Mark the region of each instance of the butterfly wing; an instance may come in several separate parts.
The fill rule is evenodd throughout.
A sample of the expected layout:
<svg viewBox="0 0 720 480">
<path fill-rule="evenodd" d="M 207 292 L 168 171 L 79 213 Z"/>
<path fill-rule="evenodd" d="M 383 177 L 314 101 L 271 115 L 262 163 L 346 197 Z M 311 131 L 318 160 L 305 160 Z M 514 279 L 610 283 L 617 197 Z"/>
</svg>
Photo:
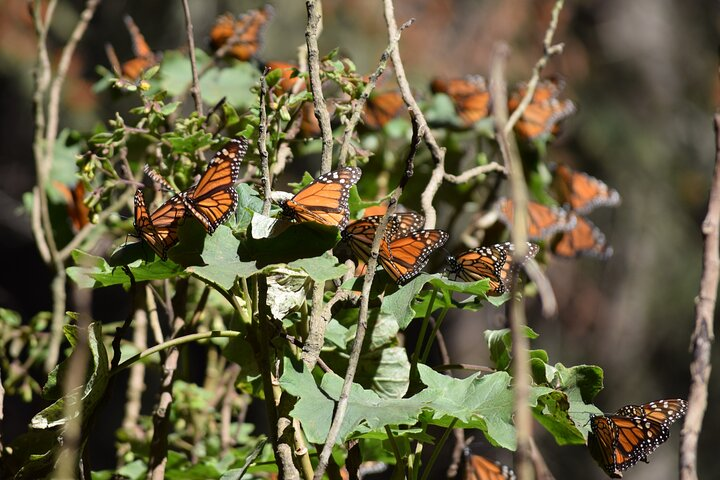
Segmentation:
<svg viewBox="0 0 720 480">
<path fill-rule="evenodd" d="M 121 67 L 122 75 L 126 78 L 133 81 L 139 79 L 143 72 L 158 62 L 158 60 L 150 48 L 141 32 L 133 20 L 130 16 L 125 16 L 124 20 L 132 41 L 132 48 L 135 58 L 124 62 Z"/>
<path fill-rule="evenodd" d="M 599 206 L 615 206 L 619 205 L 621 200 L 619 193 L 598 179 L 582 172 L 575 171 L 564 165 L 558 165 L 555 169 L 555 184 L 563 202 L 569 205 L 572 210 L 580 214 L 584 214 Z"/>
<path fill-rule="evenodd" d="M 557 134 L 559 127 L 557 123 L 577 111 L 575 105 L 569 99 L 559 100 L 558 97 L 564 87 L 564 83 L 558 79 L 552 78 L 539 81 L 532 99 L 515 126 L 515 130 L 522 139 L 533 140 L 542 136 L 552 134 Z M 508 108 L 511 113 L 519 106 L 527 91 L 527 85 L 521 83 L 508 101 Z"/>
<path fill-rule="evenodd" d="M 358 182 L 362 174 L 361 170 L 356 167 L 344 167 L 322 175 L 300 191 L 291 199 L 281 204 L 284 214 L 295 221 L 304 222 L 313 222 L 325 225 L 334 226 L 344 229 L 348 221 L 348 204 L 351 186 Z"/>
<path fill-rule="evenodd" d="M 378 226 L 384 215 L 374 215 L 361 218 L 351 223 L 342 231 L 342 237 L 350 246 L 357 259 L 367 263 L 370 254 L 372 243 Z M 399 238 L 407 236 L 411 233 L 422 228 L 424 224 L 424 217 L 416 212 L 402 212 L 393 215 L 389 218 L 385 233 L 385 241 L 390 242 Z"/>
<path fill-rule="evenodd" d="M 453 103 L 456 111 L 465 126 L 470 126 L 476 122 L 488 116 L 490 112 L 490 95 L 483 77 L 478 75 L 463 78 L 447 79 L 436 78 L 431 83 L 431 90 L 435 93 L 443 93 L 449 96 Z"/>
<path fill-rule="evenodd" d="M 179 195 L 174 196 L 149 215 L 141 190 L 137 189 L 135 194 L 134 201 L 134 226 L 141 239 L 147 243 L 160 258 L 166 260 L 168 251 L 178 240 L 177 230 L 180 222 L 185 215 L 186 209 L 184 202 Z"/>
<path fill-rule="evenodd" d="M 527 243 L 528 251 L 520 265 L 514 264 L 512 258 L 515 246 L 510 242 L 498 244 L 471 249 L 455 257 L 448 257 L 449 271 L 458 280 L 472 282 L 486 278 L 490 279 L 490 289 L 487 294 L 500 295 L 510 289 L 511 272 L 538 253 L 539 247 L 535 244 Z"/>
<path fill-rule="evenodd" d="M 463 474 L 463 480 L 516 480 L 516 476 L 513 470 L 507 466 L 479 455 L 471 454 L 466 456 L 464 476 Z"/>
<path fill-rule="evenodd" d="M 612 255 L 612 248 L 606 245 L 606 240 L 605 236 L 597 227 L 584 217 L 577 216 L 575 225 L 571 230 L 564 232 L 560 238 L 552 247 L 552 251 L 557 255 L 569 258 L 576 258 L 580 256 L 589 256 L 601 259 L 606 259 Z"/>
<path fill-rule="evenodd" d="M 210 33 L 211 45 L 214 50 L 218 50 L 223 47 L 228 49 L 229 54 L 241 61 L 248 61 L 255 55 L 260 48 L 262 41 L 262 32 L 266 25 L 272 17 L 274 10 L 269 4 L 263 8 L 251 10 L 240 16 L 236 21 L 231 14 L 224 14 L 218 18 Z"/>
<path fill-rule="evenodd" d="M 588 436 L 587 443 L 591 456 L 595 459 L 599 466 L 612 478 L 623 478 L 618 468 L 616 458 L 616 449 L 618 430 L 616 426 L 612 420 L 602 415 L 591 417 L 590 421 L 591 427 L 591 431 Z"/>
<path fill-rule="evenodd" d="M 395 90 L 371 95 L 366 102 L 363 111 L 363 122 L 369 129 L 378 130 L 385 126 L 389 121 L 399 116 L 404 110 L 405 106 L 404 101 L 400 93 Z"/>
<path fill-rule="evenodd" d="M 569 230 L 575 226 L 576 220 L 575 215 L 561 208 L 555 207 L 550 207 L 531 201 L 528 204 L 528 238 L 532 240 L 541 240 L 551 236 L 558 232 Z M 499 200 L 497 208 L 499 213 L 499 218 L 508 228 L 512 228 L 514 216 L 514 206 L 512 200 L 505 198 Z"/>
<path fill-rule="evenodd" d="M 216 153 L 197 184 L 180 194 L 188 209 L 203 225 L 208 233 L 212 234 L 218 226 L 224 222 L 235 211 L 238 201 L 238 196 L 234 186 L 239 176 L 239 166 L 248 149 L 248 142 L 244 139 L 233 139 Z"/>
<path fill-rule="evenodd" d="M 680 399 L 669 399 L 665 400 L 660 400 L 641 405 L 627 405 L 616 412 L 616 415 L 625 416 L 635 416 L 642 417 L 663 426 L 669 426 L 676 421 L 684 416 L 687 411 L 687 401 Z"/>
<path fill-rule="evenodd" d="M 382 266 L 395 282 L 402 285 L 418 275 L 427 263 L 431 254 L 446 243 L 449 237 L 447 233 L 441 230 L 419 230 L 405 237 L 399 238 L 391 242 L 382 241 L 379 256 L 379 260 Z"/>
</svg>

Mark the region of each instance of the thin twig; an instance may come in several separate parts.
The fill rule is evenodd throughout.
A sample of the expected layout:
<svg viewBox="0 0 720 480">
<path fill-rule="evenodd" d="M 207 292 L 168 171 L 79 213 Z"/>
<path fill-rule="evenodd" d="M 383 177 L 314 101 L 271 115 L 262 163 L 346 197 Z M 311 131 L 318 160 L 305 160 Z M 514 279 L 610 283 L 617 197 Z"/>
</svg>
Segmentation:
<svg viewBox="0 0 720 480">
<path fill-rule="evenodd" d="M 516 142 L 511 130 L 505 135 L 505 127 L 507 120 L 507 89 L 504 74 L 506 61 L 509 51 L 507 45 L 501 44 L 495 48 L 491 69 L 491 95 L 494 100 L 494 113 L 496 137 L 509 174 L 514 210 L 514 220 L 511 235 L 515 246 L 513 260 L 520 264 L 527 251 L 527 192 L 520 158 Z M 517 448 L 515 465 L 519 480 L 529 480 L 533 478 L 533 468 L 531 456 L 532 416 L 529 406 L 530 380 L 529 363 L 529 343 L 524 330 L 526 323 L 524 313 L 524 301 L 511 299 L 510 316 L 510 325 L 512 334 L 514 421 L 516 429 Z M 514 293 L 517 282 L 517 272 L 514 272 L 511 293 Z"/>
<path fill-rule="evenodd" d="M 344 166 L 347 160 L 347 156 L 350 150 L 350 141 L 355 128 L 361 117 L 365 103 L 374 89 L 378 80 L 386 68 L 388 60 L 393 51 L 397 46 L 402 31 L 414 23 L 414 18 L 403 24 L 400 28 L 396 37 L 391 37 L 389 44 L 381 57 L 375 72 L 371 75 L 360 96 L 354 104 L 352 110 L 350 117 L 346 125 L 342 136 L 338 164 L 340 166 Z"/>
<path fill-rule="evenodd" d="M 406 163 L 405 171 L 397 187 L 393 192 L 390 198 L 387 211 L 381 220 L 376 230 L 367 264 L 367 268 L 361 292 L 360 303 L 356 333 L 352 346 L 345 377 L 338 402 L 334 413 L 332 422 L 316 468 L 314 479 L 318 480 L 322 479 L 342 424 L 347 411 L 350 392 L 357 368 L 367 326 L 370 292 L 378 261 L 378 253 L 389 219 L 395 212 L 397 208 L 397 203 L 407 183 L 413 174 L 415 157 L 422 133 L 421 128 L 415 117 L 412 117 L 413 135 Z"/>
<path fill-rule="evenodd" d="M 713 324 L 720 266 L 720 258 L 718 253 L 720 246 L 719 232 L 720 228 L 720 112 L 714 115 L 714 124 L 716 139 L 716 157 L 712 183 L 709 197 L 707 214 L 702 225 L 702 231 L 704 238 L 703 266 L 699 294 L 696 300 L 695 326 L 691 339 L 691 351 L 693 359 L 690 366 L 691 382 L 688 397 L 688 408 L 681 434 L 680 463 L 680 480 L 697 480 L 697 450 L 698 440 L 702 427 L 702 423 L 707 406 L 709 377 L 711 372 L 711 349 L 714 338 Z"/>
<path fill-rule="evenodd" d="M 403 99 L 413 120 L 418 123 L 420 129 L 423 133 L 423 140 L 430 150 L 435 166 L 425 190 L 421 196 L 421 205 L 425 218 L 425 228 L 434 228 L 436 221 L 436 213 L 433 203 L 434 197 L 442 182 L 445 173 L 444 169 L 445 149 L 440 147 L 433 135 L 421 110 L 417 104 L 406 76 L 399 46 L 392 51 L 392 59 L 396 77 Z M 398 28 L 394 13 L 394 8 L 392 0 L 383 0 L 385 18 L 389 39 L 395 38 L 398 33 Z"/>
<path fill-rule="evenodd" d="M 533 438 L 530 439 L 531 453 L 532 459 L 535 471 L 535 480 L 555 480 L 544 459 L 542 454 L 538 448 Z"/>
<path fill-rule="evenodd" d="M 543 55 L 535 64 L 531 78 L 527 85 L 527 91 L 518 106 L 510 116 L 503 131 L 506 136 L 513 128 L 522 115 L 534 96 L 535 90 L 540 78 L 540 73 L 552 56 L 563 52 L 564 44 L 560 43 L 552 46 L 553 37 L 557 28 L 559 16 L 565 0 L 556 0 L 551 16 L 551 20 L 544 37 L 543 46 Z"/>
<path fill-rule="evenodd" d="M 320 71 L 318 40 L 321 31 L 322 17 L 320 0 L 306 0 L 306 6 L 308 18 L 305 33 L 307 49 L 307 58 L 310 87 L 313 95 L 313 102 L 315 115 L 318 120 L 322 134 L 321 173 L 329 172 L 332 168 L 333 138 L 329 114 L 323 92 Z"/>
<path fill-rule="evenodd" d="M 184 14 L 186 22 L 186 32 L 188 43 L 189 52 L 192 74 L 192 86 L 190 90 L 195 104 L 195 108 L 199 115 L 203 116 L 203 107 L 198 72 L 195 51 L 193 28 L 188 0 L 182 0 Z"/>
<path fill-rule="evenodd" d="M 492 172 L 498 172 L 506 174 L 506 168 L 502 165 L 496 162 L 492 162 L 486 165 L 483 165 L 472 168 L 456 176 L 448 173 L 444 173 L 444 180 L 456 184 L 464 183 L 478 176 L 485 175 Z"/>
<path fill-rule="evenodd" d="M 260 91 L 259 106 L 260 110 L 259 127 L 258 146 L 261 162 L 261 171 L 264 194 L 264 200 L 262 210 L 263 215 L 268 216 L 271 208 L 271 176 L 269 168 L 269 159 L 266 142 L 267 142 L 267 121 L 266 102 L 268 91 L 266 77 L 268 70 L 266 69 L 261 73 L 260 84 Z"/>
</svg>

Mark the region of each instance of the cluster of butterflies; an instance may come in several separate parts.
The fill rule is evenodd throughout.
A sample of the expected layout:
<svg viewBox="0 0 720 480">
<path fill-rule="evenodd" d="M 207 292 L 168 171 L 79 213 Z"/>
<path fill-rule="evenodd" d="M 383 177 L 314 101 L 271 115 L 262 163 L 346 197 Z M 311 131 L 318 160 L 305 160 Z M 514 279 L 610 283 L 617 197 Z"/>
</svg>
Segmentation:
<svg viewBox="0 0 720 480">
<path fill-rule="evenodd" d="M 532 201 L 528 203 L 528 236 L 529 240 L 550 241 L 550 248 L 556 255 L 569 258 L 575 258 L 579 256 L 590 256 L 604 260 L 612 254 L 612 248 L 607 245 L 605 236 L 585 215 L 592 210 L 601 206 L 617 206 L 622 201 L 619 193 L 600 180 L 585 173 L 574 170 L 565 165 L 556 165 L 554 169 L 553 184 L 563 207 L 549 206 Z M 511 199 L 501 198 L 497 205 L 500 220 L 511 229 L 514 217 L 514 208 Z"/>
<path fill-rule="evenodd" d="M 669 399 L 656 401 L 641 405 L 626 405 L 613 414 L 591 416 L 590 421 L 591 429 L 587 442 L 590 453 L 603 470 L 612 478 L 622 478 L 622 473 L 640 461 L 648 463 L 647 457 L 659 446 L 669 438 L 671 425 L 684 416 L 687 410 L 687 401 L 680 399 Z M 463 480 L 516 480 L 516 475 L 511 468 L 498 462 L 479 455 L 472 454 L 465 449 L 462 476 Z"/>
<path fill-rule="evenodd" d="M 145 169 L 149 176 L 165 190 L 172 192 L 173 196 L 151 213 L 147 209 L 141 188 L 135 194 L 134 226 L 139 236 L 163 260 L 167 259 L 168 250 L 178 242 L 178 229 L 181 222 L 188 215 L 195 217 L 210 235 L 234 212 L 238 202 L 235 184 L 238 180 L 240 164 L 248 149 L 248 142 L 243 139 L 234 139 L 217 152 L 196 184 L 178 194 L 165 179 L 153 170 Z M 362 173 L 358 167 L 344 167 L 321 175 L 291 198 L 280 203 L 283 215 L 292 221 L 316 223 L 336 227 L 341 230 L 341 235 L 359 261 L 367 263 L 376 231 L 384 215 L 367 216 L 349 223 L 349 199 L 351 187 L 359 181 Z M 390 216 L 378 255 L 379 263 L 396 284 L 404 284 L 419 274 L 427 264 L 432 253 L 446 243 L 449 237 L 445 231 L 436 229 L 424 229 L 424 216 L 414 212 L 403 212 Z M 472 249 L 457 256 L 448 256 L 448 270 L 451 276 L 462 281 L 475 281 L 485 278 L 490 280 L 490 294 L 497 295 L 508 291 L 510 276 L 515 267 L 512 258 L 514 246 L 510 242 Z M 528 252 L 523 262 L 537 254 L 538 246 L 528 242 Z"/>
</svg>

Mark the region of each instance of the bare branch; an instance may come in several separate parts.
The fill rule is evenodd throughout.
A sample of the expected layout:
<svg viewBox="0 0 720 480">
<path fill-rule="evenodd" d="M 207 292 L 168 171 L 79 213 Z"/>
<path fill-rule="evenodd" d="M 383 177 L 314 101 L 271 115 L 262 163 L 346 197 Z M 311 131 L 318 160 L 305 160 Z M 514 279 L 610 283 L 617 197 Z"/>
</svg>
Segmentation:
<svg viewBox="0 0 720 480">
<path fill-rule="evenodd" d="M 372 244 L 360 298 L 361 300 L 358 317 L 358 323 L 341 392 L 327 437 L 320 455 L 314 478 L 316 480 L 322 479 L 346 413 L 351 389 L 357 368 L 367 326 L 370 292 L 378 262 L 378 254 L 385 231 L 390 218 L 395 212 L 397 208 L 397 202 L 414 171 L 414 159 L 422 133 L 421 128 L 415 117 L 412 117 L 413 133 L 410 150 L 407 157 L 405 171 L 397 187 L 392 193 L 387 210 L 377 227 Z"/>
<path fill-rule="evenodd" d="M 192 74 L 192 85 L 190 90 L 195 104 L 195 108 L 199 115 L 203 116 L 203 107 L 199 81 L 198 71 L 195 53 L 195 49 L 193 27 L 188 0 L 182 0 L 183 8 L 186 24 L 186 30 Z"/>
<path fill-rule="evenodd" d="M 553 55 L 561 53 L 564 47 L 562 43 L 556 45 L 552 45 L 553 37 L 558 24 L 559 15 L 564 4 L 564 0 L 556 0 L 551 16 L 551 20 L 544 37 L 543 48 L 543 55 L 535 64 L 531 78 L 527 85 L 527 90 L 523 98 L 508 120 L 504 128 L 504 133 L 507 135 L 513 128 L 522 115 L 534 96 L 535 90 L 539 81 L 541 72 L 549 60 Z"/>
<path fill-rule="evenodd" d="M 260 111 L 259 126 L 258 146 L 261 162 L 261 170 L 264 199 L 262 210 L 262 214 L 266 216 L 269 215 L 271 204 L 271 182 L 268 153 L 266 144 L 267 140 L 267 123 L 266 100 L 268 92 L 266 77 L 268 71 L 266 69 L 262 72 L 260 80 L 259 107 Z"/>
<path fill-rule="evenodd" d="M 443 178 L 450 183 L 459 184 L 467 182 L 473 178 L 493 172 L 498 172 L 506 174 L 507 172 L 505 167 L 495 162 L 493 162 L 486 165 L 483 165 L 472 168 L 456 176 L 445 172 Z"/>
<path fill-rule="evenodd" d="M 332 168 L 333 137 L 330 122 L 330 118 L 322 89 L 322 83 L 320 75 L 318 40 L 321 28 L 322 18 L 320 0 L 306 0 L 306 5 L 308 17 L 305 33 L 307 49 L 308 67 L 310 85 L 313 96 L 313 102 L 315 115 L 318 120 L 322 134 L 321 173 L 329 172 Z"/>
<path fill-rule="evenodd" d="M 691 351 L 693 358 L 690 366 L 691 382 L 688 398 L 688 409 L 681 433 L 680 464 L 680 480 L 697 480 L 697 452 L 698 440 L 702 427 L 702 423 L 707 406 L 709 377 L 711 372 L 711 349 L 714 339 L 713 324 L 720 266 L 720 258 L 718 252 L 720 245 L 719 231 L 720 227 L 720 112 L 714 115 L 714 124 L 716 139 L 716 157 L 707 214 L 702 225 L 702 231 L 704 238 L 703 266 L 699 294 L 696 300 L 695 327 L 691 340 Z"/>
</svg>

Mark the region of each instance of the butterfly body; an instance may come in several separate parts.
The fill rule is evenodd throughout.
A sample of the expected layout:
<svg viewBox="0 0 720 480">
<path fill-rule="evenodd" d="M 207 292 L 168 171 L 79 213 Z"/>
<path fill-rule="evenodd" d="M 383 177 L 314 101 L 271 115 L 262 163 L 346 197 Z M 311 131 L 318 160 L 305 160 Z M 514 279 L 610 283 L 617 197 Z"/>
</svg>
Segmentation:
<svg viewBox="0 0 720 480">
<path fill-rule="evenodd" d="M 490 280 L 490 289 L 487 294 L 499 295 L 511 289 L 511 275 L 514 270 L 538 253 L 539 247 L 532 243 L 527 243 L 528 250 L 520 265 L 514 264 L 512 258 L 514 250 L 514 244 L 509 242 L 488 246 L 480 247 L 469 250 L 457 256 L 449 256 L 447 260 L 448 266 L 447 271 L 456 279 L 468 282 L 473 282 L 486 278 Z"/>
<path fill-rule="evenodd" d="M 559 130 L 559 122 L 575 112 L 576 108 L 572 101 L 568 99 L 562 100 L 558 98 L 564 87 L 564 82 L 557 78 L 543 79 L 536 86 L 532 99 L 515 125 L 515 130 L 521 138 L 531 141 L 549 134 L 556 135 Z M 508 102 L 508 108 L 511 113 L 518 108 L 527 91 L 527 84 L 520 84 L 511 95 Z"/>
<path fill-rule="evenodd" d="M 469 126 L 486 117 L 490 114 L 491 102 L 490 94 L 487 88 L 485 80 L 482 76 L 476 75 L 459 78 L 448 79 L 436 78 L 432 80 L 430 87 L 433 93 L 442 93 L 448 95 L 454 104 L 456 112 L 465 126 Z"/>
<path fill-rule="evenodd" d="M 528 213 L 528 238 L 531 240 L 542 240 L 560 232 L 571 230 L 575 225 L 577 220 L 574 214 L 558 207 L 551 207 L 535 202 L 530 201 L 527 205 Z M 500 220 L 507 225 L 508 228 L 512 228 L 514 219 L 514 206 L 512 200 L 505 198 L 501 198 L 497 206 Z"/>
<path fill-rule="evenodd" d="M 230 13 L 219 16 L 210 32 L 211 47 L 215 50 L 223 48 L 227 49 L 228 54 L 242 61 L 248 61 L 256 55 L 261 46 L 263 29 L 272 17 L 274 10 L 269 4 L 263 8 L 250 10 L 236 18 Z"/>
<path fill-rule="evenodd" d="M 400 116 L 405 109 L 405 103 L 399 91 L 390 90 L 385 92 L 373 93 L 367 100 L 364 107 L 362 116 L 365 126 L 373 130 L 378 130 L 385 126 L 388 122 Z"/>
<path fill-rule="evenodd" d="M 284 215 L 290 219 L 299 222 L 313 222 L 343 229 L 347 225 L 349 216 L 348 207 L 350 188 L 359 181 L 362 173 L 358 167 L 344 167 L 320 176 L 300 191 L 291 199 L 280 204 Z"/>
<path fill-rule="evenodd" d="M 582 256 L 588 256 L 600 259 L 606 259 L 612 255 L 613 251 L 606 243 L 606 237 L 595 225 L 586 218 L 577 215 L 574 227 L 567 231 L 563 232 L 562 236 L 552 245 L 552 251 L 557 255 L 568 258 L 576 258 Z"/>
<path fill-rule="evenodd" d="M 583 172 L 576 171 L 564 165 L 556 165 L 554 175 L 555 179 L 554 183 L 562 200 L 570 209 L 579 214 L 585 214 L 597 207 L 602 206 L 615 206 L 619 205 L 621 200 L 619 193 L 600 180 Z"/>
<path fill-rule="evenodd" d="M 668 439 L 670 434 L 670 425 L 685 415 L 687 408 L 687 401 L 679 399 L 669 399 L 641 405 L 629 405 L 622 408 L 614 414 L 592 416 L 590 420 L 591 431 L 588 437 L 588 447 L 592 456 L 611 478 L 622 478 L 622 471 L 629 469 L 639 461 L 647 462 L 647 458 L 654 450 Z"/>
</svg>

